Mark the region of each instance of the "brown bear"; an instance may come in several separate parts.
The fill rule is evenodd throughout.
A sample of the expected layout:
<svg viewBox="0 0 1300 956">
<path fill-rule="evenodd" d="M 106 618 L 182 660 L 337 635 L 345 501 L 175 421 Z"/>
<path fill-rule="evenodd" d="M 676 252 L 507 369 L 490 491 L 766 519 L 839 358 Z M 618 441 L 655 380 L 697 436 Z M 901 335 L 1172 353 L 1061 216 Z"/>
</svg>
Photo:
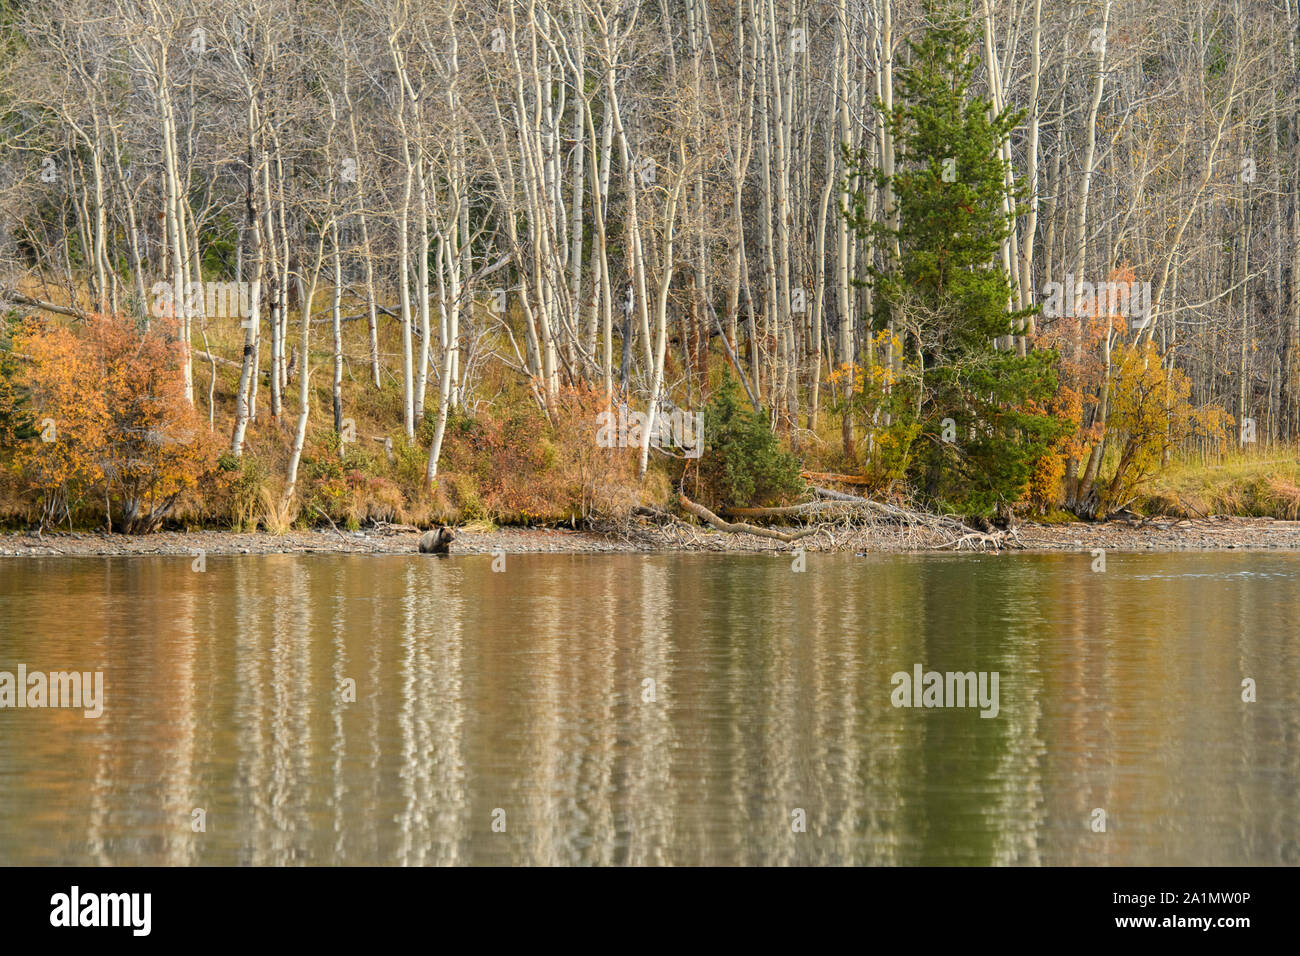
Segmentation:
<svg viewBox="0 0 1300 956">
<path fill-rule="evenodd" d="M 418 547 L 419 553 L 428 554 L 446 555 L 450 553 L 450 545 L 456 536 L 452 529 L 443 526 L 435 530 L 426 531 L 420 538 Z"/>
</svg>

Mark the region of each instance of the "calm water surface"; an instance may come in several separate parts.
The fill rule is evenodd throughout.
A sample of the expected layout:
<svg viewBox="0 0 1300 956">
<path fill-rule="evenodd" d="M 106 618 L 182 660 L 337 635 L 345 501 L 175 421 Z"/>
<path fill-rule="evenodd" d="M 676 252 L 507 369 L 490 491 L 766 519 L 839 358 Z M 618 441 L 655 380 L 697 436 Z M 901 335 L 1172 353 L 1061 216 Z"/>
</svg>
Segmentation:
<svg viewBox="0 0 1300 956">
<path fill-rule="evenodd" d="M 0 864 L 814 864 L 1300 864 L 1300 556 L 1265 554 L 1110 555 L 1105 573 L 1092 573 L 1090 555 L 807 557 L 807 571 L 792 573 L 790 557 L 510 555 L 505 573 L 493 573 L 491 557 L 333 556 L 209 557 L 201 574 L 187 557 L 0 559 L 0 669 L 103 671 L 106 709 L 97 721 L 72 710 L 0 709 Z M 919 665 L 938 671 L 998 671 L 1001 709 L 991 720 L 974 710 L 893 708 L 890 675 Z M 1256 679 L 1258 702 L 1242 703 L 1244 677 Z M 1106 833 L 1089 829 L 1094 808 L 1107 811 Z M 206 810 L 206 832 L 191 831 L 193 809 Z M 791 832 L 796 809 L 806 816 L 806 833 Z"/>
</svg>

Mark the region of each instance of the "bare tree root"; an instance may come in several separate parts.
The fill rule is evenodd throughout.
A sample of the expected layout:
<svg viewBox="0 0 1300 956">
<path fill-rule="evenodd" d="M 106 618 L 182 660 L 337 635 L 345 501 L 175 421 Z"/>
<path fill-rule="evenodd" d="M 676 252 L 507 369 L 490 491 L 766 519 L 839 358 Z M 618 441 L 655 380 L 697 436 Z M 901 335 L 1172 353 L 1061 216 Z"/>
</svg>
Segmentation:
<svg viewBox="0 0 1300 956">
<path fill-rule="evenodd" d="M 683 497 L 682 507 L 719 530 L 760 535 L 788 541 L 811 534 L 826 540 L 830 548 L 838 549 L 846 546 L 856 532 L 888 526 L 899 542 L 919 550 L 998 550 L 1024 547 L 1015 530 L 983 532 L 970 527 L 954 515 L 930 513 L 874 500 L 857 495 L 814 486 L 815 500 L 785 507 L 727 508 L 721 512 L 728 518 L 790 518 L 815 522 L 800 532 L 788 534 L 744 523 L 730 523 Z"/>
<path fill-rule="evenodd" d="M 959 551 L 964 549 L 984 551 L 990 548 L 997 554 L 1004 547 L 1011 547 L 1011 541 L 1017 547 L 1023 547 L 1015 529 L 986 533 L 974 531 L 962 536 L 950 546 L 955 550 Z"/>
<path fill-rule="evenodd" d="M 651 521 L 658 526 L 653 532 L 653 543 L 659 547 L 682 546 L 697 550 L 730 551 L 754 551 L 755 545 L 745 543 L 745 535 L 790 545 L 797 541 L 821 551 L 874 551 L 885 541 L 889 551 L 908 550 L 998 551 L 1026 547 L 1014 528 L 984 532 L 971 527 L 954 515 L 930 513 L 814 486 L 815 500 L 782 507 L 724 508 L 717 513 L 679 493 L 678 504 L 684 513 L 699 520 L 699 525 L 668 509 L 642 505 L 631 509 L 621 520 L 606 528 L 625 540 L 643 539 L 651 532 L 647 526 Z M 793 519 L 795 528 L 776 529 L 729 518 Z M 702 526 L 726 533 L 724 538 L 704 532 Z"/>
</svg>

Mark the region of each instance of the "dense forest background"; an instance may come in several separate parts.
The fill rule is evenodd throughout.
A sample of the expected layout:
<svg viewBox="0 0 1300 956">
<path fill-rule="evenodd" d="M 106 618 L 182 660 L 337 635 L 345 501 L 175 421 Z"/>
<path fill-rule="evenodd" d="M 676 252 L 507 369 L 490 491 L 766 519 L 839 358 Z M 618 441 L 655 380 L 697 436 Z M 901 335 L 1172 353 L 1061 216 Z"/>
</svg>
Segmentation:
<svg viewBox="0 0 1300 956">
<path fill-rule="evenodd" d="M 985 515 L 1100 516 L 1128 508 L 1300 515 L 1295 447 L 1300 429 L 1300 7 L 1295 0 L 973 0 L 547 0 L 328 0 L 0 0 L 0 504 L 6 520 L 147 530 L 172 521 L 280 529 L 297 522 L 568 521 L 615 517 L 686 496 L 714 507 L 791 503 L 810 479 L 923 508 Z M 683 425 L 702 414 L 703 455 Z"/>
</svg>

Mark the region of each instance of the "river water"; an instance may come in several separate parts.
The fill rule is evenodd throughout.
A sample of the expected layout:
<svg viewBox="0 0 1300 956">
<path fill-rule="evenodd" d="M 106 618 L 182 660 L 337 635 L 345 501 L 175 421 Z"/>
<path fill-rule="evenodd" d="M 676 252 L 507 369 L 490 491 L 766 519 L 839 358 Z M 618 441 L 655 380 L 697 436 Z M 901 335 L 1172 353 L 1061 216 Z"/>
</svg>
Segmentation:
<svg viewBox="0 0 1300 956">
<path fill-rule="evenodd" d="M 802 572 L 788 556 L 529 555 L 453 557 L 323 555 L 0 559 L 0 672 L 102 672 L 102 716 L 54 707 L 0 708 L 0 864 L 1300 864 L 1300 556 L 1271 553 L 1110 555 L 1102 572 L 1087 555 L 808 555 Z M 893 675 L 929 671 L 997 675 L 996 716 L 985 706 L 918 706 Z"/>
</svg>

